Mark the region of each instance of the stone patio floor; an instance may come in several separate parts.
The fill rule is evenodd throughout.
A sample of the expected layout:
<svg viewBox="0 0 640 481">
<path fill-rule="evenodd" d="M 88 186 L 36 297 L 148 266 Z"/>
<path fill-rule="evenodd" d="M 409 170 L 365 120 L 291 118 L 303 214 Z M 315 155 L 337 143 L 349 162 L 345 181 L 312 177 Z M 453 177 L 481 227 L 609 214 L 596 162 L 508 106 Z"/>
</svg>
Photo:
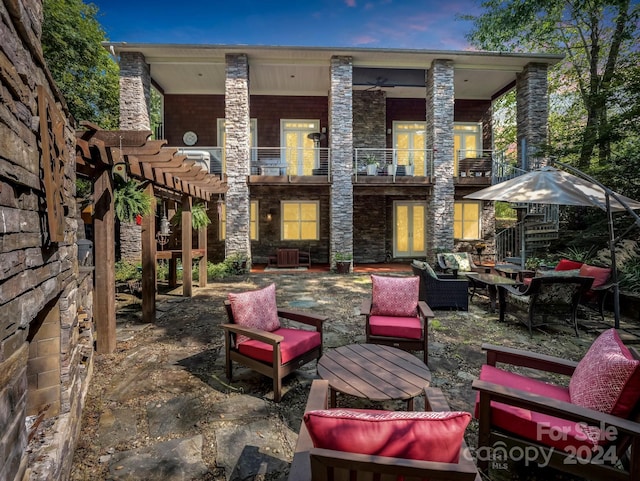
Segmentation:
<svg viewBox="0 0 640 481">
<path fill-rule="evenodd" d="M 72 480 L 104 479 L 113 480 L 286 480 L 311 380 L 317 378 L 315 362 L 306 365 L 284 380 L 282 403 L 272 402 L 271 379 L 235 365 L 233 382 L 227 382 L 224 373 L 224 349 L 221 324 L 227 321 L 222 302 L 228 293 L 258 288 L 276 282 L 278 305 L 321 313 L 329 317 L 324 334 L 325 350 L 346 344 L 364 342 L 364 325 L 358 309 L 361 300 L 371 294 L 369 273 L 342 275 L 315 272 L 283 273 L 260 272 L 212 283 L 203 288 L 195 287 L 193 298 L 182 298 L 181 287 L 158 296 L 156 324 L 141 324 L 139 299 L 129 294 L 118 294 L 117 348 L 115 353 L 96 357 L 93 378 L 83 416 L 82 430 L 73 460 Z M 433 375 L 432 384 L 443 390 L 452 409 L 473 412 L 474 393 L 470 388 L 485 358 L 480 345 L 485 342 L 523 348 L 579 360 L 599 332 L 614 325 L 609 317 L 603 325 L 595 314 L 581 319 L 580 338 L 569 327 L 559 327 L 535 331 L 531 337 L 525 325 L 512 318 L 500 324 L 497 314 L 488 313 L 488 299 L 475 296 L 468 312 L 438 311 L 430 326 L 430 366 Z M 515 465 L 492 473 L 490 479 L 573 479 L 545 470 L 532 470 Z M 622 319 L 621 332 L 626 343 L 640 343 L 640 324 Z M 346 395 L 339 400 L 340 406 L 404 409 L 404 402 L 370 406 Z M 472 421 L 467 434 L 468 445 L 476 446 L 476 422 Z M 415 409 L 424 409 L 424 400 L 418 397 Z"/>
</svg>

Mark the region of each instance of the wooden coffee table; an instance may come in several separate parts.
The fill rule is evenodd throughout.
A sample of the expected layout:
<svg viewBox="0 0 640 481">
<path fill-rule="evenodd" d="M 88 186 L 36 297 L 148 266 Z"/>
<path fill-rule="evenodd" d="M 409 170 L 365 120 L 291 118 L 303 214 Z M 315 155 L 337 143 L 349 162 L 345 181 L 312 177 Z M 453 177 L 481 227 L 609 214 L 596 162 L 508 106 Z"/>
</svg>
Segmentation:
<svg viewBox="0 0 640 481">
<path fill-rule="evenodd" d="M 388 346 L 369 344 L 354 344 L 340 347 L 329 351 L 319 359 L 317 369 L 319 376 L 329 382 L 331 407 L 336 407 L 336 391 L 342 393 L 374 401 L 401 400 L 407 400 L 407 410 L 413 410 L 413 399 L 422 393 L 424 387 L 429 385 L 431 378 L 431 373 L 429 369 L 420 359 L 408 352 Z"/>
</svg>

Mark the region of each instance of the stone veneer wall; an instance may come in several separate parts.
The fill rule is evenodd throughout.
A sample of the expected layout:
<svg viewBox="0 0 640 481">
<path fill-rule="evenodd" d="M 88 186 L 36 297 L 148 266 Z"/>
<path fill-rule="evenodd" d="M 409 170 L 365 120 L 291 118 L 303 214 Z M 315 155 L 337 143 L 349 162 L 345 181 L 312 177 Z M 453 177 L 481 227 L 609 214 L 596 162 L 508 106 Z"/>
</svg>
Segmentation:
<svg viewBox="0 0 640 481">
<path fill-rule="evenodd" d="M 150 92 L 151 82 L 150 69 L 143 54 L 139 52 L 122 52 L 120 56 L 120 128 L 124 130 L 150 130 Z"/>
<path fill-rule="evenodd" d="M 330 221 L 331 225 L 330 252 L 331 267 L 335 268 L 335 253 L 353 254 L 353 191 L 351 178 L 353 159 L 353 101 L 352 97 L 353 61 L 352 57 L 334 56 L 331 60 L 331 70 L 330 74 L 331 86 L 329 96 L 330 147 L 332 152 L 332 160 L 331 171 L 332 175 Z"/>
<path fill-rule="evenodd" d="M 250 124 L 249 69 L 248 58 L 246 54 L 227 54 L 226 60 L 225 107 L 226 129 L 226 144 L 227 180 L 228 190 L 226 194 L 226 232 L 225 247 L 227 255 L 240 254 L 246 255 L 249 260 L 251 255 L 250 242 L 250 206 L 249 189 L 247 181 L 250 167 Z"/>
<path fill-rule="evenodd" d="M 53 110 L 68 118 L 68 111 L 45 66 L 40 41 L 42 21 L 42 3 L 38 0 L 4 0 L 0 7 L 0 50 L 3 60 L 0 103 L 0 215 L 3 220 L 0 236 L 0 480 L 61 480 L 69 477 L 74 449 L 81 423 L 81 415 L 93 365 L 93 277 L 91 269 L 80 273 L 77 260 L 77 232 L 80 217 L 75 200 L 75 130 L 68 121 L 63 124 L 62 140 L 66 147 L 60 158 L 62 173 L 58 201 L 62 204 L 64 233 L 62 241 L 50 243 L 44 187 L 42 149 L 38 87 L 42 86 Z M 26 423 L 41 412 L 45 420 L 29 430 Z M 34 440 L 28 445 L 29 434 L 34 434 Z"/>
<path fill-rule="evenodd" d="M 386 92 L 382 91 L 353 91 L 353 144 L 355 148 L 377 148 L 382 149 L 386 148 Z"/>
<path fill-rule="evenodd" d="M 427 256 L 430 261 L 435 261 L 435 254 L 434 249 L 440 248 L 452 249 L 454 244 L 453 229 L 453 218 L 454 188 L 453 175 L 454 141 L 453 136 L 454 108 L 454 66 L 451 60 L 434 60 L 426 75 L 427 145 L 433 149 L 434 163 L 434 182 L 432 195 L 428 200 L 429 204 L 427 217 Z"/>
<path fill-rule="evenodd" d="M 522 163 L 525 158 L 527 163 L 530 156 L 534 157 L 537 150 L 548 143 L 548 66 L 544 64 L 532 64 L 527 65 L 522 72 L 517 75 L 516 84 L 517 124 L 517 142 L 518 162 L 521 168 L 528 170 L 532 167 Z M 527 152 L 522 152 L 524 139 Z"/>
</svg>

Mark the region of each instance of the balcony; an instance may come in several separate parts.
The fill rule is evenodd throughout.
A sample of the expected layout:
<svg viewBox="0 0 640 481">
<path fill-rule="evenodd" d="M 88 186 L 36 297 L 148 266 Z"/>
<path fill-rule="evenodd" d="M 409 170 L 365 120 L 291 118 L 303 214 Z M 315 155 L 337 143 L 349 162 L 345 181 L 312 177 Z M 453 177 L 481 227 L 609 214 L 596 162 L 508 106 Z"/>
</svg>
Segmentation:
<svg viewBox="0 0 640 481">
<path fill-rule="evenodd" d="M 433 171 L 433 151 L 424 149 L 391 149 L 357 148 L 354 153 L 354 183 L 361 184 L 387 184 L 391 183 L 412 184 L 430 184 Z"/>
<path fill-rule="evenodd" d="M 456 160 L 454 178 L 454 184 L 464 186 L 487 186 L 491 185 L 493 160 L 493 151 L 489 150 L 459 150 L 455 152 Z"/>
</svg>

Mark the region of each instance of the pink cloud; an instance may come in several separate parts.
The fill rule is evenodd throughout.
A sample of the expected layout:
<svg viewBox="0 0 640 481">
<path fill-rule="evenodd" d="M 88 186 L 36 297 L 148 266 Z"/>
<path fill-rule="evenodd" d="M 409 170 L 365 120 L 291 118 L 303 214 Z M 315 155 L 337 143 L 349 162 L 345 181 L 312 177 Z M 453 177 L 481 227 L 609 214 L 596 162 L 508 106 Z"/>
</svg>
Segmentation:
<svg viewBox="0 0 640 481">
<path fill-rule="evenodd" d="M 379 42 L 378 41 L 378 39 L 373 37 L 369 35 L 361 35 L 363 36 L 358 36 L 353 38 L 352 41 L 354 45 L 366 45 Z"/>
<path fill-rule="evenodd" d="M 349 7 L 356 7 L 356 0 L 345 0 L 345 4 Z"/>
</svg>

